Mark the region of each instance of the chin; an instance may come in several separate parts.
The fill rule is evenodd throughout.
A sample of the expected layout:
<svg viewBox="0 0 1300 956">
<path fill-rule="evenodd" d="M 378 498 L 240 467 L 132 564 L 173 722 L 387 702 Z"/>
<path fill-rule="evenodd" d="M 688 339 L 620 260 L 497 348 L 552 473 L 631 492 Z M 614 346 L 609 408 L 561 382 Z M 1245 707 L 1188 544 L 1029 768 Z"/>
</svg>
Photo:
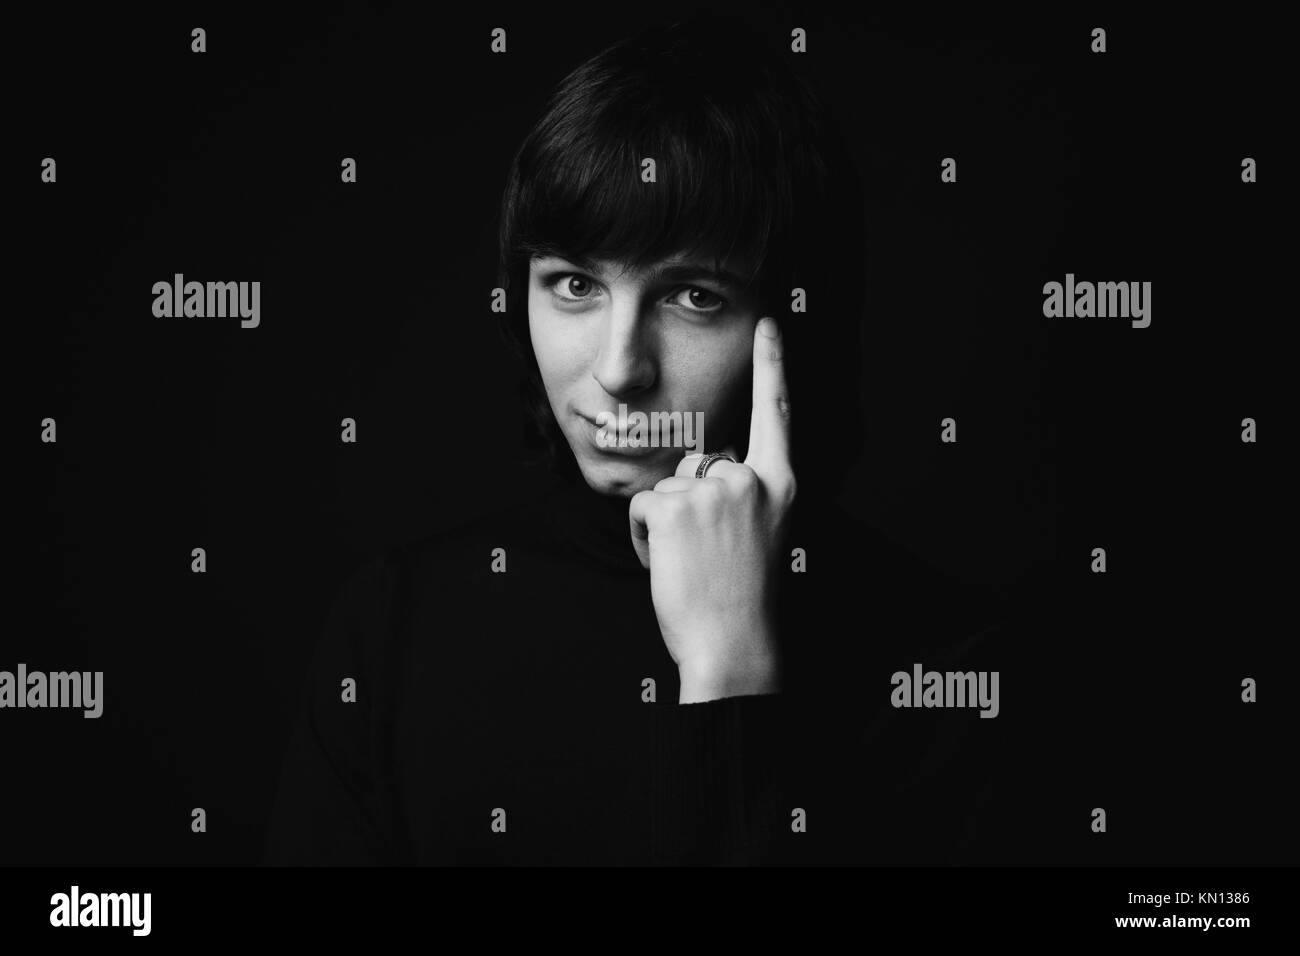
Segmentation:
<svg viewBox="0 0 1300 956">
<path fill-rule="evenodd" d="M 590 488 L 600 494 L 630 498 L 642 490 L 652 490 L 659 481 L 675 473 L 675 463 L 667 463 L 657 460 L 601 460 L 595 461 L 578 459 L 578 465 L 583 477 Z"/>
</svg>

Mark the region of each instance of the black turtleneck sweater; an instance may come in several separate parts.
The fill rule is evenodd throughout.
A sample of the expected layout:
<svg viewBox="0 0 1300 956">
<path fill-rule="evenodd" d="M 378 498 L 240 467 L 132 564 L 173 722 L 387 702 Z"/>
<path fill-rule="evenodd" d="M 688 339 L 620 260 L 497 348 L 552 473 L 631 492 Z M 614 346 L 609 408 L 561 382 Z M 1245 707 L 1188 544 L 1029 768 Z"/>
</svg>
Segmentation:
<svg viewBox="0 0 1300 956">
<path fill-rule="evenodd" d="M 312 662 L 302 714 L 292 735 L 267 842 L 267 862 L 278 864 L 575 864 L 963 862 L 971 858 L 992 790 L 986 751 L 999 723 L 971 709 L 896 709 L 889 704 L 894 671 L 992 669 L 981 655 L 997 630 L 995 613 L 880 536 L 836 512 L 799 500 L 792 515 L 789 548 L 804 548 L 807 571 L 787 570 L 779 604 L 785 668 L 783 693 L 678 704 L 679 679 L 658 630 L 648 579 L 631 546 L 626 500 L 596 495 L 580 480 L 554 478 L 519 505 L 389 550 L 360 568 L 339 593 Z M 505 572 L 492 570 L 497 548 L 505 550 Z M 355 703 L 343 700 L 348 677 L 356 681 Z"/>
</svg>

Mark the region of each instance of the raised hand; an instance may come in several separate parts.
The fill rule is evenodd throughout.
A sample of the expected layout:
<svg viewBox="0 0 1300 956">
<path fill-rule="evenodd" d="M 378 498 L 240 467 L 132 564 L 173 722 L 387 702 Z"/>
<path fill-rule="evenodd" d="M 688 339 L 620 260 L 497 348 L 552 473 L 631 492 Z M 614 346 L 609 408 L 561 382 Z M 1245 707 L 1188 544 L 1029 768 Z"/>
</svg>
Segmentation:
<svg viewBox="0 0 1300 956">
<path fill-rule="evenodd" d="M 694 477 L 701 455 L 684 456 L 675 475 L 632 497 L 629 512 L 632 541 L 643 565 L 650 569 L 652 599 L 665 644 L 678 668 L 681 681 L 680 703 L 692 703 L 734 695 L 773 693 L 780 689 L 781 658 L 775 619 L 775 590 L 781 540 L 796 487 L 790 456 L 790 410 L 779 329 L 774 319 L 764 317 L 756 325 L 753 347 L 753 404 L 748 455 L 743 463 L 720 460 L 711 464 L 704 479 Z"/>
</svg>

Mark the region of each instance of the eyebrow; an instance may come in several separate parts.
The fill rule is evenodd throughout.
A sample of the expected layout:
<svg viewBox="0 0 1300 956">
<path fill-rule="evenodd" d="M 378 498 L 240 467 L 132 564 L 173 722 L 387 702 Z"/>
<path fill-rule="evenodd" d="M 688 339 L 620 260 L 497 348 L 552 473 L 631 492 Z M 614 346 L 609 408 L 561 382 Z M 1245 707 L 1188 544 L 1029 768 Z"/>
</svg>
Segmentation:
<svg viewBox="0 0 1300 956">
<path fill-rule="evenodd" d="M 716 268 L 702 263 L 686 262 L 653 267 L 647 271 L 650 278 L 665 281 L 684 281 L 694 278 L 707 278 L 737 289 L 745 288 L 745 278 L 728 269 Z M 570 262 L 586 271 L 602 277 L 604 273 L 595 262 L 584 257 L 561 255 L 551 255 L 544 257 Z"/>
</svg>

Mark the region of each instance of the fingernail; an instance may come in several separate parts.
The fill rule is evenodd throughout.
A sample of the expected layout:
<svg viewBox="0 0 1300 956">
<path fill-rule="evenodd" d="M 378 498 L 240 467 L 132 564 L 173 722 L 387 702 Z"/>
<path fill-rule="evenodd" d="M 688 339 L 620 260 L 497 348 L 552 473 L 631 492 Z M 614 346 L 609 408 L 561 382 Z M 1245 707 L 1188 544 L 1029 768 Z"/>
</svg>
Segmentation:
<svg viewBox="0 0 1300 956">
<path fill-rule="evenodd" d="M 762 317 L 758 324 L 758 331 L 767 338 L 777 338 L 779 333 L 778 325 L 772 317 Z"/>
</svg>

